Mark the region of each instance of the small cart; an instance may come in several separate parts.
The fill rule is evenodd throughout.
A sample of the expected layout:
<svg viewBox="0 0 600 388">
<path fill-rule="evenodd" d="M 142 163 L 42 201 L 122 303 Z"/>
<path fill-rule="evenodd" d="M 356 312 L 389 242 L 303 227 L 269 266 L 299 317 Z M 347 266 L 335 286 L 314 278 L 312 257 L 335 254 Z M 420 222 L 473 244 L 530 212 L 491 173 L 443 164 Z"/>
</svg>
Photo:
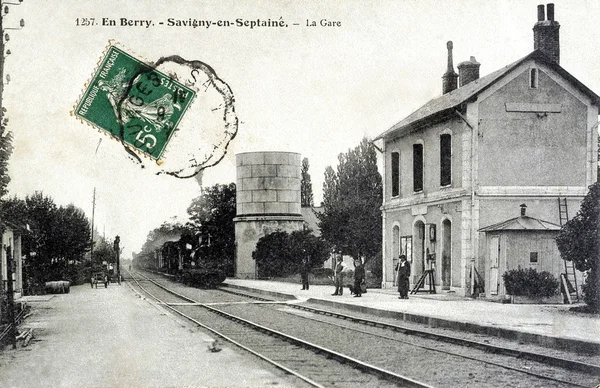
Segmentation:
<svg viewBox="0 0 600 388">
<path fill-rule="evenodd" d="M 98 288 L 98 284 L 104 284 L 105 288 L 107 288 L 108 284 L 108 276 L 103 272 L 97 272 L 92 275 L 92 287 Z"/>
</svg>

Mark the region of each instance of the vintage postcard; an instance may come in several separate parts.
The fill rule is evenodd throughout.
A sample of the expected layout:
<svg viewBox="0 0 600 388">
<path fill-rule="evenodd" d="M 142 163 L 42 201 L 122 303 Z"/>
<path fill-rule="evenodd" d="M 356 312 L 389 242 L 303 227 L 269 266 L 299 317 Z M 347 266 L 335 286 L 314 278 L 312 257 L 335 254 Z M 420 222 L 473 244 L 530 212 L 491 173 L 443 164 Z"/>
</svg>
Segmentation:
<svg viewBox="0 0 600 388">
<path fill-rule="evenodd" d="M 0 18 L 2 46 L 0 66 L 0 192 L 2 237 L 0 330 L 20 344 L 13 351 L 10 340 L 0 353 L 0 387 L 241 386 L 557 386 L 597 384 L 600 371 L 600 321 L 592 295 L 599 280 L 597 241 L 594 237 L 593 193 L 597 193 L 600 92 L 600 2 L 485 0 L 263 1 L 154 0 L 54 1 L 16 0 L 2 3 Z M 538 354 L 550 348 L 578 355 L 567 361 L 522 361 L 459 360 L 431 344 L 421 344 L 424 353 L 407 347 L 397 334 L 361 333 L 357 323 L 332 323 L 319 312 L 293 308 L 316 301 L 325 309 L 348 307 L 380 320 L 465 331 L 489 345 Z M 219 306 L 302 341 L 288 347 L 303 348 L 312 342 L 332 353 L 314 359 L 274 343 L 275 354 L 200 328 L 169 308 L 179 308 L 197 321 L 211 320 L 194 309 Z M 171 295 L 158 302 L 146 293 L 141 269 L 162 273 L 187 300 Z M 246 292 L 251 289 L 273 298 L 268 301 L 206 289 L 218 287 Z M 282 367 L 266 363 L 233 341 L 272 361 L 279 354 Z M 565 226 L 582 210 L 581 224 Z M 289 361 L 303 359 L 304 368 Z"/>
</svg>

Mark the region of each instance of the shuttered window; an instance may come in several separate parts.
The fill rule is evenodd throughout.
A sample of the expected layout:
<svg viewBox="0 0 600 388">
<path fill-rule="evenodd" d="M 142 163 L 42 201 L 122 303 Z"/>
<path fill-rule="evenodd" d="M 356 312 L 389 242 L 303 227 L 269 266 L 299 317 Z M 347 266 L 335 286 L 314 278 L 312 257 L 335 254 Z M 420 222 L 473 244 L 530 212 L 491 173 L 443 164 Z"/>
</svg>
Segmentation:
<svg viewBox="0 0 600 388">
<path fill-rule="evenodd" d="M 392 197 L 400 195 L 400 154 L 397 152 L 391 152 L 391 166 L 392 188 Z"/>
<path fill-rule="evenodd" d="M 447 186 L 451 184 L 452 170 L 451 172 L 452 165 L 451 134 L 442 134 L 440 137 L 440 186 Z"/>
<path fill-rule="evenodd" d="M 538 71 L 536 68 L 532 68 L 531 70 L 530 68 L 530 88 L 538 88 Z"/>
<path fill-rule="evenodd" d="M 413 191 L 418 192 L 423 191 L 423 144 L 414 144 L 413 147 Z"/>
</svg>

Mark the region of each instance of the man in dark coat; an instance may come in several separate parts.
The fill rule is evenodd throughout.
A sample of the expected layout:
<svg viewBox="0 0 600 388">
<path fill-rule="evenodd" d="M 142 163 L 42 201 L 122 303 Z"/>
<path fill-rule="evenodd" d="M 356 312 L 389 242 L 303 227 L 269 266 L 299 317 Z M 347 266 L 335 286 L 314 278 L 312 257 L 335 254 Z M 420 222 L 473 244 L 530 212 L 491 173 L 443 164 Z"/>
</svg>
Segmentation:
<svg viewBox="0 0 600 388">
<path fill-rule="evenodd" d="M 310 258 L 307 256 L 305 256 L 302 261 L 300 272 L 302 283 L 302 290 L 309 290 L 309 275 L 311 268 L 310 262 Z"/>
<path fill-rule="evenodd" d="M 399 298 L 402 299 L 408 299 L 409 283 L 409 279 L 411 271 L 410 264 L 407 260 L 405 255 L 399 255 L 399 262 L 397 266 L 398 276 L 398 291 L 400 295 Z"/>
<path fill-rule="evenodd" d="M 355 271 L 354 269 L 354 293 L 355 293 L 354 297 L 361 297 L 362 291 L 361 287 L 365 279 L 365 270 L 361 258 L 358 258 L 354 260 Z"/>
</svg>

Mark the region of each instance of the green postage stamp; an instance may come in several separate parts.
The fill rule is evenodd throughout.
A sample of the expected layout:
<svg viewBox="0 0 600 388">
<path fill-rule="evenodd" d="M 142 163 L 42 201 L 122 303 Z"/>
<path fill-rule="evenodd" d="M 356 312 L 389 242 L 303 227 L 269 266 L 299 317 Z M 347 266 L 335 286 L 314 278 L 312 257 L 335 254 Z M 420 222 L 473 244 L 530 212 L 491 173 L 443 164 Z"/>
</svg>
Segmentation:
<svg viewBox="0 0 600 388">
<path fill-rule="evenodd" d="M 195 96 L 195 91 L 132 56 L 114 45 L 110 45 L 83 94 L 74 111 L 75 116 L 108 133 L 132 149 L 138 151 L 159 162 L 181 119 Z"/>
</svg>

